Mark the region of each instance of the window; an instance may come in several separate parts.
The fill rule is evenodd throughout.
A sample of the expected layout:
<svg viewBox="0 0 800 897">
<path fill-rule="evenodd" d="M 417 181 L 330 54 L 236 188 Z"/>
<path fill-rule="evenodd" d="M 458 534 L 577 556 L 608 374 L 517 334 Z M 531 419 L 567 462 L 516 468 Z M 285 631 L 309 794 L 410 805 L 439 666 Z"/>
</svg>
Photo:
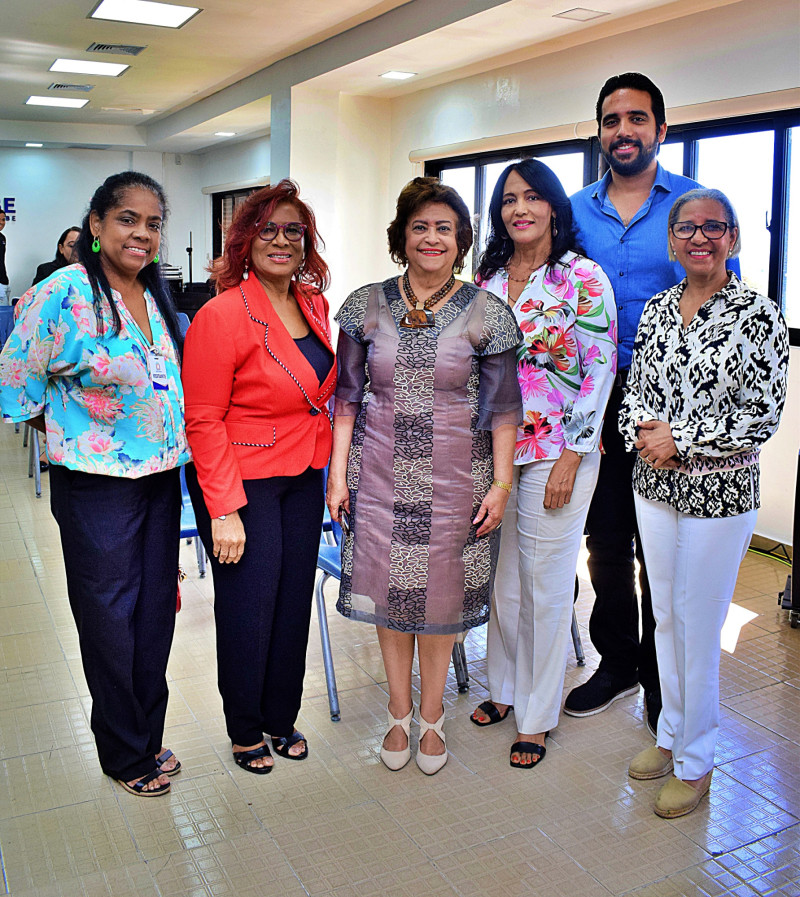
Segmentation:
<svg viewBox="0 0 800 897">
<path fill-rule="evenodd" d="M 785 290 L 784 299 L 787 323 L 791 329 L 800 330 L 800 252 L 797 248 L 800 244 L 800 127 L 788 128 L 786 152 L 786 177 L 787 189 L 786 228 L 783 236 L 782 247 L 783 264 L 779 275 L 783 282 Z M 789 247 L 794 247 L 794 252 L 790 254 Z"/>
<path fill-rule="evenodd" d="M 457 160 L 440 160 L 426 165 L 426 174 L 436 176 L 459 192 L 470 210 L 476 235 L 474 247 L 465 261 L 465 272 L 476 271 L 477 259 L 485 246 L 488 236 L 488 210 L 491 196 L 500 175 L 508 164 L 526 158 L 536 158 L 548 165 L 560 179 L 568 196 L 577 191 L 587 182 L 587 172 L 591 171 L 591 159 L 592 147 L 585 141 L 539 147 L 524 148 L 501 155 L 465 157 Z"/>
<path fill-rule="evenodd" d="M 708 186 L 720 188 L 730 199 L 739 214 L 742 236 L 741 270 L 743 278 L 754 288 L 778 302 L 786 317 L 793 345 L 800 345 L 800 253 L 796 248 L 800 242 L 800 109 L 743 118 L 690 124 L 671 127 L 658 159 L 667 170 L 685 174 Z M 487 237 L 489 200 L 496 181 L 505 166 L 522 158 L 537 158 L 552 167 L 569 195 L 596 179 L 601 159 L 597 139 L 514 149 L 501 153 L 475 155 L 427 163 L 426 174 L 438 176 L 459 191 L 471 209 L 476 232 L 476 249 L 470 262 L 474 270 Z"/>
<path fill-rule="evenodd" d="M 220 256 L 224 248 L 225 234 L 231 222 L 234 213 L 253 191 L 251 188 L 223 193 L 212 193 L 212 246 L 214 259 Z"/>
</svg>

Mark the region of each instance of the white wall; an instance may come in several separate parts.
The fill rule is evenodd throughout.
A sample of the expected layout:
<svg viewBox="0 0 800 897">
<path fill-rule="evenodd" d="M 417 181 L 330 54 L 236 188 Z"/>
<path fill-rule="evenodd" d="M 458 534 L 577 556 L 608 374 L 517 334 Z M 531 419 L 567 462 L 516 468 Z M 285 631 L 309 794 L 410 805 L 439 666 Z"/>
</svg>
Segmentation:
<svg viewBox="0 0 800 897">
<path fill-rule="evenodd" d="M 383 279 L 397 270 L 388 258 L 386 228 L 394 212 L 389 189 L 390 135 L 390 101 L 336 94 L 300 87 L 292 91 L 291 175 L 301 186 L 301 196 L 313 207 L 320 233 L 326 244 L 324 256 L 331 269 L 331 286 L 326 296 L 334 313 L 350 292 L 365 283 Z"/>
<path fill-rule="evenodd" d="M 227 144 L 199 155 L 201 187 L 205 188 L 236 183 L 246 183 L 259 178 L 268 179 L 270 174 L 270 140 L 268 136 L 238 143 Z"/>
<path fill-rule="evenodd" d="M 13 296 L 19 296 L 29 287 L 37 265 L 54 257 L 58 238 L 66 227 L 80 224 L 92 195 L 101 182 L 111 174 L 130 169 L 139 170 L 152 176 L 164 186 L 172 213 L 164 232 L 166 250 L 160 254 L 165 260 L 185 267 L 187 259 L 184 249 L 190 228 L 196 225 L 208 228 L 211 214 L 203 215 L 203 197 L 200 192 L 197 174 L 199 166 L 196 157 L 182 156 L 183 165 L 175 166 L 173 156 L 158 153 L 97 150 L 49 150 L 0 148 L 0 191 L 3 197 L 12 196 L 16 199 L 16 220 L 8 222 L 4 231 L 8 241 L 6 262 Z M 202 237 L 203 244 L 208 241 L 204 230 Z"/>
<path fill-rule="evenodd" d="M 800 52 L 798 48 L 798 17 L 796 0 L 765 0 L 757 3 L 745 1 L 556 52 L 401 98 L 393 103 L 391 188 L 397 191 L 412 176 L 413 168 L 408 158 L 411 151 L 496 135 L 572 124 L 593 119 L 598 89 L 610 75 L 636 69 L 646 73 L 662 88 L 668 108 L 797 87 L 800 83 Z"/>
</svg>

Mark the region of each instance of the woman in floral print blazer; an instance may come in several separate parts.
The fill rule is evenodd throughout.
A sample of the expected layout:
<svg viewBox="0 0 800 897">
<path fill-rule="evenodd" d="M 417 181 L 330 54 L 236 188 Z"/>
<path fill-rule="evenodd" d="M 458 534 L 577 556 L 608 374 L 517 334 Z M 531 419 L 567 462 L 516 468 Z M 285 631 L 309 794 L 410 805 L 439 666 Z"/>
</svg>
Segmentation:
<svg viewBox="0 0 800 897">
<path fill-rule="evenodd" d="M 655 814 L 669 819 L 691 812 L 710 788 L 719 722 L 719 677 L 720 635 L 734 591 L 739 565 L 753 533 L 759 504 L 759 449 L 777 428 L 785 398 L 788 361 L 787 329 L 776 303 L 746 286 L 726 265 L 740 250 L 739 222 L 729 200 L 720 191 L 701 188 L 687 192 L 674 203 L 668 219 L 670 256 L 686 269 L 684 281 L 652 298 L 646 305 L 638 328 L 630 374 L 620 415 L 620 427 L 630 449 L 639 450 L 633 474 L 635 504 L 652 594 L 656 628 L 655 639 L 663 702 L 655 743 L 632 759 L 628 773 L 635 779 L 659 778 L 675 771 L 656 797 Z"/>
<path fill-rule="evenodd" d="M 495 187 L 490 206 L 490 237 L 478 271 L 478 283 L 510 304 L 524 337 L 516 352 L 525 416 L 516 441 L 514 482 L 504 521 L 488 639 L 488 673 L 491 698 L 472 713 L 472 721 L 481 727 L 504 719 L 513 704 L 518 734 L 511 748 L 511 766 L 531 769 L 544 759 L 546 734 L 557 725 L 568 649 L 575 569 L 585 521 L 599 471 L 601 423 L 616 372 L 616 312 L 611 285 L 600 266 L 581 255 L 575 239 L 570 203 L 556 175 L 545 165 L 533 159 L 508 165 Z"/>
</svg>

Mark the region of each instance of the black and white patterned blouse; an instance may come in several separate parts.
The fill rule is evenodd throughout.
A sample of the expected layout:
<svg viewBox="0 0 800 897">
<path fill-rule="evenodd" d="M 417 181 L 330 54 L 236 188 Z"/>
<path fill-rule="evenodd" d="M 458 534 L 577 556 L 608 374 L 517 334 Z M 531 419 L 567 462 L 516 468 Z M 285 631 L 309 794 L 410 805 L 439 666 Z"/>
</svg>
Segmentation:
<svg viewBox="0 0 800 897">
<path fill-rule="evenodd" d="M 632 363 L 620 416 L 620 429 L 630 450 L 634 449 L 637 421 L 660 420 L 669 422 L 681 465 L 676 470 L 654 469 L 637 457 L 633 477 L 634 490 L 644 498 L 665 503 L 683 513 L 700 517 L 729 517 L 757 508 L 760 504 L 758 459 L 760 448 L 776 431 L 785 399 L 789 352 L 787 327 L 774 301 L 751 290 L 732 272 L 728 284 L 703 304 L 685 329 L 678 306 L 687 280 L 655 296 L 646 304 L 637 332 Z"/>
</svg>

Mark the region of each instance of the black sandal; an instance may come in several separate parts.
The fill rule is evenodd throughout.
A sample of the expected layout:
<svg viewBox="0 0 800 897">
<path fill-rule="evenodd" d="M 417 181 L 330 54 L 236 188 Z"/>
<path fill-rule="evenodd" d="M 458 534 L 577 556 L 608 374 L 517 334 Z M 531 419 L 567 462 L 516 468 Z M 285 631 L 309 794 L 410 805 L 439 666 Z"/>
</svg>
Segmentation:
<svg viewBox="0 0 800 897">
<path fill-rule="evenodd" d="M 161 784 L 155 789 L 147 789 L 146 785 L 159 777 L 162 773 L 158 767 L 150 773 L 144 776 L 132 784 L 120 779 L 116 781 L 129 793 L 137 796 L 148 797 L 154 797 L 163 795 L 170 791 L 171 783 Z"/>
<path fill-rule="evenodd" d="M 546 747 L 535 742 L 519 741 L 511 745 L 510 755 L 517 753 L 527 753 L 538 756 L 538 759 L 530 763 L 524 763 L 516 762 L 510 758 L 510 766 L 515 768 L 526 769 L 531 769 L 536 767 L 541 764 L 546 754 Z M 549 735 L 549 731 L 545 736 Z"/>
<path fill-rule="evenodd" d="M 486 727 L 504 721 L 507 717 L 512 707 L 511 705 L 507 706 L 505 713 L 501 714 L 493 702 L 487 700 L 480 704 L 470 716 L 470 720 L 476 725 L 480 727 Z M 482 711 L 489 718 L 488 721 L 480 721 L 474 718 L 474 713 L 478 710 Z"/>
<path fill-rule="evenodd" d="M 309 752 L 307 743 L 305 738 L 301 732 L 295 730 L 291 736 L 287 737 L 271 737 L 273 748 L 278 755 L 291 760 L 303 760 L 307 758 Z M 289 749 L 301 741 L 306 742 L 304 750 L 299 754 L 293 754 L 289 753 Z"/>
<path fill-rule="evenodd" d="M 168 770 L 163 769 L 164 763 L 174 756 L 173 752 L 167 748 L 161 755 L 156 758 L 156 764 L 161 773 L 171 777 L 176 775 L 180 772 L 182 767 L 180 761 L 176 760 L 176 764 L 172 769 Z"/>
<path fill-rule="evenodd" d="M 273 765 L 256 767 L 250 765 L 251 761 L 264 758 L 271 758 L 272 756 L 268 746 L 264 744 L 253 749 L 233 752 L 233 756 L 235 763 L 243 769 L 254 774 L 261 775 L 271 773 Z"/>
</svg>

